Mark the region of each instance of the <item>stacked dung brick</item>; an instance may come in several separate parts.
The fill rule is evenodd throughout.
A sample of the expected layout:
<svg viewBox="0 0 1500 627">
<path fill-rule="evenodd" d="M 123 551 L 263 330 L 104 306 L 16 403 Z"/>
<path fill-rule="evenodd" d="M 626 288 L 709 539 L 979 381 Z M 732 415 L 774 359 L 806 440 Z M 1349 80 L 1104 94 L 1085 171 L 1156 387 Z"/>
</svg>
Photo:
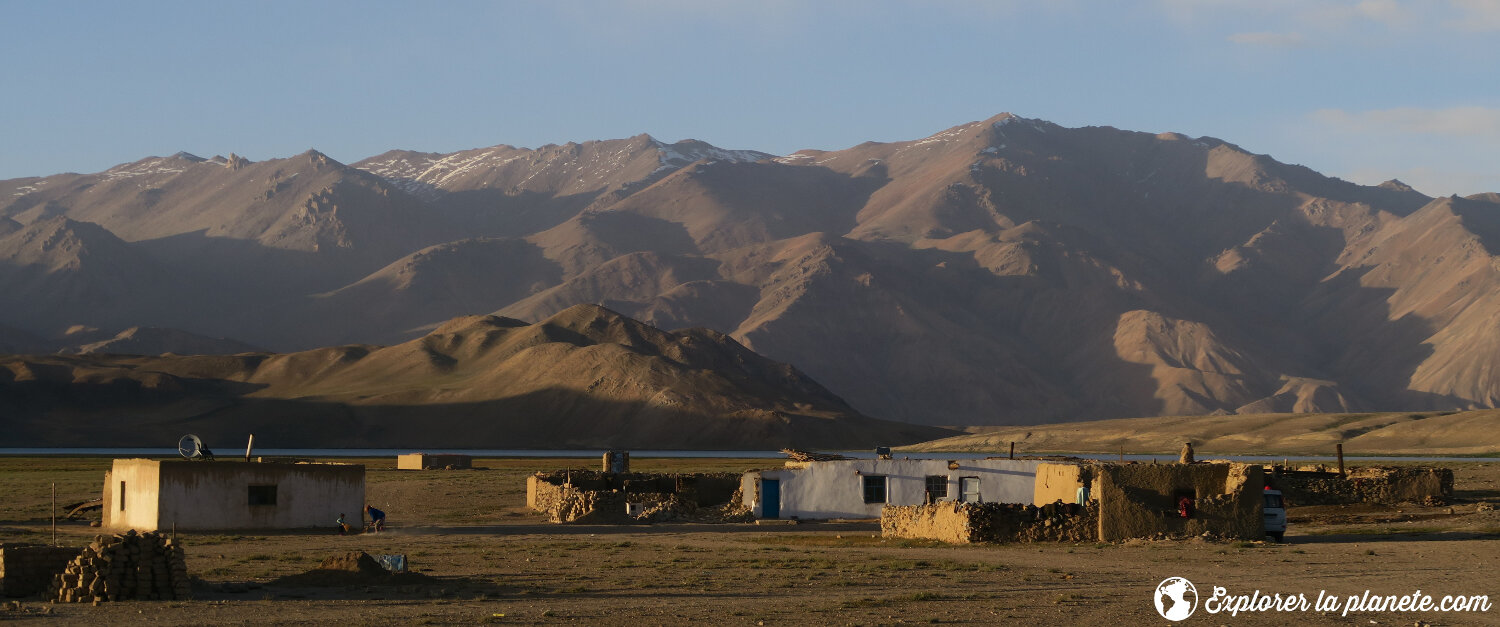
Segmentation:
<svg viewBox="0 0 1500 627">
<path fill-rule="evenodd" d="M 121 535 L 96 537 L 52 582 L 51 597 L 59 602 L 115 601 L 123 600 L 168 600 L 187 599 L 190 591 L 183 549 L 176 541 L 156 532 L 140 534 L 132 530 Z"/>
</svg>

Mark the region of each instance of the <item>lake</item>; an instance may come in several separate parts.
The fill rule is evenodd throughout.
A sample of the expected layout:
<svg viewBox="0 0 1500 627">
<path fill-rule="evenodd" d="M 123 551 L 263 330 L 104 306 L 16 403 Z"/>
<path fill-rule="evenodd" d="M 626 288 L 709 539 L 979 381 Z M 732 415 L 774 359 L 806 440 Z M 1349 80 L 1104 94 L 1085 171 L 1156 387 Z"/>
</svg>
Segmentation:
<svg viewBox="0 0 1500 627">
<path fill-rule="evenodd" d="M 251 453 L 255 456 L 275 457 L 333 458 L 350 457 L 389 457 L 412 452 L 464 454 L 477 458 L 597 458 L 602 456 L 604 449 L 443 449 L 427 448 L 322 448 L 316 449 L 258 448 Z M 178 454 L 176 448 L 0 448 L 0 455 L 17 456 L 81 456 L 142 457 L 170 457 Z M 629 452 L 633 458 L 702 458 L 747 459 L 779 458 L 785 456 L 778 451 L 762 450 L 633 450 Z M 1408 462 L 1447 462 L 1500 461 L 1497 457 L 1389 456 L 1345 456 L 1346 464 L 1401 461 Z M 1199 459 L 1270 463 L 1285 459 L 1310 462 L 1336 462 L 1336 458 L 1329 456 L 1244 455 L 1218 456 L 1200 454 Z M 968 460 L 1002 456 L 991 453 L 897 453 L 896 458 L 923 459 Z M 1130 455 L 1123 456 L 1126 461 L 1176 461 L 1176 455 Z M 243 450 L 219 449 L 216 454 L 220 459 L 230 460 L 243 457 Z M 1119 460 L 1118 454 L 1081 453 L 1072 455 L 1086 459 Z M 835 451 L 840 454 L 857 459 L 874 459 L 874 451 Z"/>
</svg>

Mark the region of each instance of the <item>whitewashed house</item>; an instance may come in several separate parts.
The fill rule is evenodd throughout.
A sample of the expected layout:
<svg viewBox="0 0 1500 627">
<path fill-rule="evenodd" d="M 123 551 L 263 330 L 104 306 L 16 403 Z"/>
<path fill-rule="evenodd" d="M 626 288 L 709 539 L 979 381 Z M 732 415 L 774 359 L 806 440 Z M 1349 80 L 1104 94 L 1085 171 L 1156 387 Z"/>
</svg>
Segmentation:
<svg viewBox="0 0 1500 627">
<path fill-rule="evenodd" d="M 745 503 L 759 519 L 792 519 L 879 518 L 885 505 L 915 505 L 938 501 L 1033 503 L 1037 468 L 1043 461 L 1000 459 L 964 460 L 900 459 L 858 459 L 829 461 L 789 462 L 784 468 L 750 471 L 743 475 L 741 485 Z"/>
<path fill-rule="evenodd" d="M 281 529 L 332 527 L 341 512 L 356 524 L 361 520 L 365 494 L 365 467 L 358 464 L 115 459 L 110 473 L 106 473 L 103 493 L 104 527 L 118 530 L 131 529 L 143 531 L 175 529 L 182 530 Z"/>
</svg>

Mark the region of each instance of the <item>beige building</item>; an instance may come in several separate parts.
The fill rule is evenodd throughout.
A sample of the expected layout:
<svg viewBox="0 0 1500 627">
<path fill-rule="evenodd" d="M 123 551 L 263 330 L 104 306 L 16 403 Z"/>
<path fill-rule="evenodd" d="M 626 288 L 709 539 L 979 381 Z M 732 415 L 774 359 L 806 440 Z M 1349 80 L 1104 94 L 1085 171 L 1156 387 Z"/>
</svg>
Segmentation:
<svg viewBox="0 0 1500 627">
<path fill-rule="evenodd" d="M 116 459 L 110 472 L 106 474 L 103 494 L 105 527 L 117 530 L 287 529 L 334 526 L 338 514 L 359 522 L 365 502 L 365 468 L 356 464 Z"/>
</svg>

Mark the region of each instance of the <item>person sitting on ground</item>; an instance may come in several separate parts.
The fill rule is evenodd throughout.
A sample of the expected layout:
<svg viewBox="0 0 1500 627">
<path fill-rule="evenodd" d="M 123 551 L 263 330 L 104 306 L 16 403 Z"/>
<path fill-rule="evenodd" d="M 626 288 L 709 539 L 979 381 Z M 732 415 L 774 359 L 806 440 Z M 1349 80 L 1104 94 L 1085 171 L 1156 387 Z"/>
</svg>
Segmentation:
<svg viewBox="0 0 1500 627">
<path fill-rule="evenodd" d="M 367 505 L 365 509 L 370 518 L 370 522 L 376 532 L 383 531 L 386 517 L 384 512 L 371 506 Z"/>
</svg>

